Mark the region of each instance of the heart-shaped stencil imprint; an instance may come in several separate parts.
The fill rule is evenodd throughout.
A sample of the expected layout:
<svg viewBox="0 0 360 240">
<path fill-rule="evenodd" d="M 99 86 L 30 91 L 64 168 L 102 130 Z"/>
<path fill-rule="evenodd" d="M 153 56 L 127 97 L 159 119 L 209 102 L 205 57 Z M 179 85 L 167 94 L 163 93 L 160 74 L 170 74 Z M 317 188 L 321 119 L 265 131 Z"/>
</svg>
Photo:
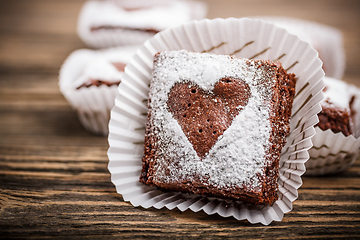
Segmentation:
<svg viewBox="0 0 360 240">
<path fill-rule="evenodd" d="M 220 79 L 215 85 L 212 92 L 206 92 L 197 85 L 190 82 L 185 82 L 177 83 L 173 86 L 168 95 L 168 99 L 167 103 L 168 109 L 179 124 L 200 158 L 205 157 L 217 140 L 231 124 L 233 120 L 247 104 L 250 96 L 250 89 L 247 83 L 242 80 L 230 77 Z"/>
</svg>

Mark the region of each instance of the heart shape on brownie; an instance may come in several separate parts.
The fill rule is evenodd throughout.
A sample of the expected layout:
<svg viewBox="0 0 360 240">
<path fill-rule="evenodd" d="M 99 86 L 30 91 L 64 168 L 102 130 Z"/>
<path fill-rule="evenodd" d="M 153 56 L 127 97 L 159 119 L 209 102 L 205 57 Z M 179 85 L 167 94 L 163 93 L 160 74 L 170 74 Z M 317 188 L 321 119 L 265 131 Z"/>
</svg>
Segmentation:
<svg viewBox="0 0 360 240">
<path fill-rule="evenodd" d="M 199 86 L 188 81 L 175 83 L 168 95 L 167 107 L 169 111 L 178 122 L 186 136 L 192 145 L 200 158 L 204 158 L 216 142 L 219 137 L 229 128 L 233 120 L 247 104 L 251 95 L 249 85 L 242 80 L 230 77 L 226 77 L 219 80 L 214 86 L 214 90 L 208 92 L 199 87 Z"/>
</svg>

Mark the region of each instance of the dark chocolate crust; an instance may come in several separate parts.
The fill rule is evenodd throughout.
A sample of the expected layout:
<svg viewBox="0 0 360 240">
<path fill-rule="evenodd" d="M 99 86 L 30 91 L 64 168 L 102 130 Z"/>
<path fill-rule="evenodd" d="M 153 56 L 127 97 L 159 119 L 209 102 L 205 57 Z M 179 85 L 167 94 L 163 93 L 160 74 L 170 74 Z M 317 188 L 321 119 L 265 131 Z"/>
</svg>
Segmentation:
<svg viewBox="0 0 360 240">
<path fill-rule="evenodd" d="M 91 32 L 95 32 L 101 30 L 114 30 L 118 29 L 123 30 L 136 31 L 141 32 L 154 34 L 154 35 L 159 32 L 159 30 L 153 29 L 149 29 L 131 28 L 127 27 L 117 26 L 104 25 L 104 26 L 91 27 Z"/>
<path fill-rule="evenodd" d="M 318 115 L 319 119 L 319 123 L 316 126 L 320 127 L 323 130 L 331 129 L 334 133 L 342 132 L 345 136 L 349 136 L 349 135 L 353 134 L 352 126 L 352 122 L 350 113 L 346 110 L 335 107 L 333 107 L 329 104 L 328 103 L 325 107 L 324 103 L 322 106 L 322 110 Z"/>
<path fill-rule="evenodd" d="M 271 204 L 278 199 L 277 190 L 274 186 L 277 186 L 277 180 L 279 176 L 279 162 L 282 149 L 286 143 L 286 138 L 290 131 L 290 121 L 293 101 L 295 93 L 296 78 L 294 74 L 287 74 L 286 70 L 278 62 L 274 63 L 270 61 L 265 61 L 262 63 L 276 71 L 276 78 L 278 82 L 278 88 L 272 90 L 277 93 L 273 95 L 272 102 L 277 104 L 272 105 L 272 110 L 275 114 L 270 116 L 270 121 L 272 126 L 272 130 L 270 138 L 270 147 L 266 156 L 267 164 L 265 173 L 266 173 L 262 183 L 262 191 L 263 195 L 257 200 L 261 204 Z"/>
<path fill-rule="evenodd" d="M 192 180 L 177 182 L 154 182 L 153 177 L 155 172 L 157 146 L 158 139 L 156 134 L 159 130 L 158 126 L 154 126 L 152 119 L 151 99 L 149 99 L 148 106 L 148 116 L 146 124 L 143 166 L 140 178 L 140 182 L 154 186 L 165 191 L 177 191 L 227 199 L 238 200 L 248 204 L 259 205 L 272 205 L 278 198 L 277 189 L 277 180 L 279 176 L 279 163 L 281 151 L 286 142 L 286 137 L 289 133 L 290 129 L 289 124 L 291 113 L 292 104 L 295 92 L 296 79 L 294 74 L 287 74 L 280 64 L 265 60 L 258 60 L 254 62 L 260 68 L 264 68 L 267 72 L 275 73 L 272 75 L 267 75 L 263 81 L 266 83 L 272 78 L 276 79 L 276 83 L 268 89 L 268 93 L 274 93 L 272 98 L 269 102 L 270 110 L 270 120 L 272 131 L 269 140 L 269 147 L 265 157 L 265 167 L 263 176 L 258 176 L 261 182 L 260 186 L 249 186 L 245 185 L 229 188 L 224 187 L 220 188 L 210 185 L 193 175 Z M 238 103 L 233 106 L 246 105 L 247 98 L 237 92 L 249 94 L 247 86 L 237 79 L 231 78 L 219 79 L 220 91 L 226 98 Z M 188 104 L 185 99 L 169 93 L 168 101 L 177 103 L 175 104 L 168 103 L 168 109 L 173 115 L 175 119 L 184 118 L 196 116 L 196 111 L 189 111 L 177 109 L 176 107 Z M 207 135 L 202 135 L 203 140 L 198 146 L 205 145 L 204 149 L 200 149 L 196 150 L 200 158 L 204 156 L 208 151 L 216 140 L 218 136 L 211 131 L 202 131 L 210 133 Z M 192 91 L 202 91 L 194 84 L 190 85 L 176 85 L 172 88 L 181 96 L 192 95 Z M 231 124 L 232 118 L 230 121 L 217 121 L 214 119 L 206 118 L 201 121 L 210 121 L 209 126 L 204 124 L 204 128 L 216 127 L 220 129 L 226 129 L 228 124 Z M 193 137 L 195 133 L 199 134 L 198 124 L 185 121 L 186 126 L 192 134 L 186 135 L 190 142 L 196 141 Z M 206 106 L 206 96 L 197 107 L 206 108 L 210 111 L 219 111 L 211 108 L 215 106 Z M 228 112 L 221 113 L 235 116 L 240 112 L 229 109 Z M 154 61 L 154 67 L 158 59 L 156 54 Z M 192 96 L 194 101 L 198 96 Z M 232 94 L 235 99 L 230 99 Z"/>
<path fill-rule="evenodd" d="M 79 89 L 84 88 L 88 88 L 92 86 L 94 86 L 98 87 L 102 85 L 110 86 L 117 85 L 118 85 L 122 82 L 120 81 L 112 82 L 108 81 L 92 79 L 90 79 L 78 87 L 76 88 Z"/>
</svg>

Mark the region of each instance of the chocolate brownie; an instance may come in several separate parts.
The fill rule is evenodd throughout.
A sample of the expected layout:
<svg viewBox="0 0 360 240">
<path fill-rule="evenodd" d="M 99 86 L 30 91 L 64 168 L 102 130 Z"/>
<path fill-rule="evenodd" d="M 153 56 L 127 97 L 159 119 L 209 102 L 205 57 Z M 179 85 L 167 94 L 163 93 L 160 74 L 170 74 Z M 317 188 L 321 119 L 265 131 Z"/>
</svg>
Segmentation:
<svg viewBox="0 0 360 240">
<path fill-rule="evenodd" d="M 279 62 L 275 63 L 267 60 L 254 60 L 242 59 L 232 56 L 190 52 L 182 50 L 161 52 L 155 55 L 153 74 L 150 86 L 142 172 L 140 178 L 140 182 L 168 191 L 177 191 L 242 201 L 249 204 L 262 205 L 271 204 L 278 199 L 277 184 L 280 155 L 290 129 L 289 124 L 293 99 L 295 91 L 295 74 L 287 74 Z"/>
<path fill-rule="evenodd" d="M 76 89 L 80 89 L 85 87 L 87 88 L 93 86 L 100 87 L 98 86 L 104 85 L 109 86 L 109 87 L 113 85 L 118 85 L 122 82 L 121 81 L 117 81 L 113 82 L 102 80 L 90 79 L 84 83 L 76 88 Z"/>
<path fill-rule="evenodd" d="M 322 110 L 318 115 L 319 119 L 319 123 L 316 125 L 323 130 L 331 129 L 335 133 L 342 132 L 346 136 L 352 135 L 354 133 L 353 124 L 353 118 L 356 112 L 354 108 L 352 108 L 352 104 L 354 101 L 355 96 L 351 94 L 349 86 L 343 81 L 327 77 L 324 77 L 325 87 L 323 91 L 325 96 L 324 100 L 321 102 Z"/>
<path fill-rule="evenodd" d="M 148 33 L 155 34 L 159 32 L 159 30 L 148 28 L 150 29 L 146 29 L 134 28 L 127 27 L 113 26 L 106 25 L 102 26 L 96 27 L 91 27 L 91 29 L 90 29 L 92 32 L 102 30 L 117 30 L 115 29 L 126 30 L 135 31 L 144 32 Z"/>
<path fill-rule="evenodd" d="M 322 110 L 318 115 L 319 119 L 319 123 L 316 126 L 320 127 L 323 130 L 331 129 L 334 133 L 342 132 L 345 136 L 349 136 L 349 135 L 353 134 L 352 123 L 351 115 L 349 111 L 347 109 L 343 109 L 335 106 L 328 101 L 321 103 L 322 109 Z"/>
</svg>

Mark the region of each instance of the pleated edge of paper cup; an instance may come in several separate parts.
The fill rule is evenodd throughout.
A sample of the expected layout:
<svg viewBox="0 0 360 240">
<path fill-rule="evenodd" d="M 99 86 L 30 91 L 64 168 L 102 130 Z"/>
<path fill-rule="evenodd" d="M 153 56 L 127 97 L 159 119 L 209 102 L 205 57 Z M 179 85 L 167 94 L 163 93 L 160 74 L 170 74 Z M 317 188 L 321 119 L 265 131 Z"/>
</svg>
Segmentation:
<svg viewBox="0 0 360 240">
<path fill-rule="evenodd" d="M 319 176 L 324 175 L 337 174 L 346 170 L 352 166 L 360 152 L 360 137 L 356 138 L 353 135 L 345 136 L 342 132 L 334 133 L 331 129 L 323 130 L 318 127 L 315 127 L 316 133 L 312 140 L 314 146 L 309 151 L 310 155 L 310 159 L 306 164 L 307 169 L 306 176 Z"/>
</svg>

